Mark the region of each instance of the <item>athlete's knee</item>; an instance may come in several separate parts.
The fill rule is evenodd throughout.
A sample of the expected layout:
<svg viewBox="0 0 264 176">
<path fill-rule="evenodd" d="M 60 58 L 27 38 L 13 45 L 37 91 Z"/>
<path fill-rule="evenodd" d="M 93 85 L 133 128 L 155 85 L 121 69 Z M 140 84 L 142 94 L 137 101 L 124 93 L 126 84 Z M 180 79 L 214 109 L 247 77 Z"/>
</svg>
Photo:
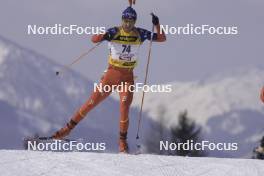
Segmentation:
<svg viewBox="0 0 264 176">
<path fill-rule="evenodd" d="M 128 107 L 131 105 L 132 101 L 132 97 L 130 96 L 122 96 L 120 100 L 120 102 L 121 106 Z"/>
</svg>

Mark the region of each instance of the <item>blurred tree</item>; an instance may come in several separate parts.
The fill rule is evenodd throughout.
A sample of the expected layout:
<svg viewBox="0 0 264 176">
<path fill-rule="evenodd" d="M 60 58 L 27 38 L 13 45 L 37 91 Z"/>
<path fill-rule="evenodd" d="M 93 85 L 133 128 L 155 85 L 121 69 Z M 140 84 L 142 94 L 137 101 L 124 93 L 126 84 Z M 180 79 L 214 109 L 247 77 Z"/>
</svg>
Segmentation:
<svg viewBox="0 0 264 176">
<path fill-rule="evenodd" d="M 193 143 L 194 144 L 200 141 L 200 137 L 201 127 L 200 127 L 194 122 L 189 119 L 187 115 L 187 110 L 182 113 L 181 114 L 180 112 L 178 125 L 172 128 L 171 129 L 171 142 L 176 144 L 181 147 L 176 149 L 178 150 L 174 150 L 170 152 L 171 155 L 188 156 L 206 156 L 206 152 L 201 150 L 184 150 L 183 145 L 179 145 L 177 144 L 184 143 L 188 143 L 188 141 Z"/>
<path fill-rule="evenodd" d="M 253 153 L 253 157 L 251 158 L 256 159 L 262 159 L 263 161 L 264 157 L 264 136 L 263 136 L 260 142 L 260 146 L 255 149 L 254 149 Z"/>
</svg>

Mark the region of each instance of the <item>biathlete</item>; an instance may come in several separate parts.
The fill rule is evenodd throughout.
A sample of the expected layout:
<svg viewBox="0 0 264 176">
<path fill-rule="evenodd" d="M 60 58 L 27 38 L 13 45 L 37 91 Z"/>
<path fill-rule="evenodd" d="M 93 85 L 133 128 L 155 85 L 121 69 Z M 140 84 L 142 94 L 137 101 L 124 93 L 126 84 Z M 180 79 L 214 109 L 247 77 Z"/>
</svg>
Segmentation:
<svg viewBox="0 0 264 176">
<path fill-rule="evenodd" d="M 109 50 L 110 50 L 108 62 L 109 64 L 108 68 L 101 80 L 101 85 L 111 87 L 114 85 L 119 85 L 121 84 L 128 87 L 131 85 L 134 85 L 134 81 L 133 70 L 137 64 L 138 54 L 139 50 L 139 46 L 146 40 L 152 40 L 156 42 L 162 42 L 166 41 L 166 37 L 163 31 L 161 31 L 160 26 L 159 19 L 156 15 L 152 14 L 152 22 L 155 27 L 157 33 L 151 34 L 153 33 L 143 28 L 134 27 L 137 19 L 137 12 L 131 7 L 127 7 L 122 14 L 122 25 L 108 29 L 105 34 L 101 34 L 92 36 L 92 42 L 96 43 L 104 41 L 108 41 Z M 52 139 L 62 139 L 69 134 L 74 127 L 97 105 L 110 95 L 111 91 L 107 92 L 103 92 L 96 88 L 96 91 L 92 93 L 90 97 L 77 111 L 66 125 L 58 131 L 53 134 Z M 129 109 L 132 102 L 133 96 L 133 91 L 125 88 L 124 91 L 119 92 L 120 100 L 120 127 L 119 150 L 121 152 L 128 152 L 127 135 L 129 124 Z"/>
</svg>

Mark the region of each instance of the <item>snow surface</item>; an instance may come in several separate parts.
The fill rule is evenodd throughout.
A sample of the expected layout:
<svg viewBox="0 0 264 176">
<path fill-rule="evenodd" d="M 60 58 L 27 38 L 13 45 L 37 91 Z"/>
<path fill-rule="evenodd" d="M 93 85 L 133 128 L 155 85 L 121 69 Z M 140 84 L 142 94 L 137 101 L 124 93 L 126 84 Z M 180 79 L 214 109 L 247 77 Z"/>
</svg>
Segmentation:
<svg viewBox="0 0 264 176">
<path fill-rule="evenodd" d="M 0 164 L 1 175 L 8 176 L 12 176 L 16 175 L 23 176 L 57 176 L 55 175 L 71 176 L 75 175 L 82 176 L 142 176 L 150 176 L 262 176 L 264 172 L 264 162 L 260 160 L 246 159 L 228 159 L 206 158 L 198 158 L 171 156 L 149 155 L 104 154 L 81 152 L 41 152 L 17 150 L 0 150 L 1 159 Z"/>
</svg>

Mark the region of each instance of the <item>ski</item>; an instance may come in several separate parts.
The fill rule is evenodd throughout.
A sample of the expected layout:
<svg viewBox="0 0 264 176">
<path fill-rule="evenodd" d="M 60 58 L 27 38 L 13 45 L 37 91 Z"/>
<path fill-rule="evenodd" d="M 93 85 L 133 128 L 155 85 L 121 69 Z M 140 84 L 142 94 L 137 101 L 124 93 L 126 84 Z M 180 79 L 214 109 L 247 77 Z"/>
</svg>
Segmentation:
<svg viewBox="0 0 264 176">
<path fill-rule="evenodd" d="M 72 141 L 76 141 L 78 140 L 69 139 L 65 138 L 67 139 L 55 139 L 52 137 L 38 137 L 37 139 L 41 141 L 44 141 L 55 140 L 53 141 L 58 140 L 68 142 Z"/>
</svg>

